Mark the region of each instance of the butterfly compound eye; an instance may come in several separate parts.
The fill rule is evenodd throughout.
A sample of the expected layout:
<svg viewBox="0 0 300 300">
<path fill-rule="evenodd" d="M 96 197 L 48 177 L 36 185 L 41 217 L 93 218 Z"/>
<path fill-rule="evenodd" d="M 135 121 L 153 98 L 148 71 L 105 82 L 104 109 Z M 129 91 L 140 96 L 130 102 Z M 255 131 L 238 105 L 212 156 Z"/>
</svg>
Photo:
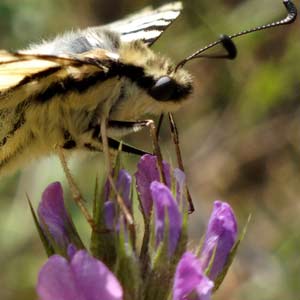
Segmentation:
<svg viewBox="0 0 300 300">
<path fill-rule="evenodd" d="M 162 76 L 164 77 L 160 77 L 151 88 L 149 92 L 151 96 L 155 99 L 159 101 L 167 101 L 171 99 L 177 86 L 176 82 L 171 78 L 168 76 Z"/>
</svg>

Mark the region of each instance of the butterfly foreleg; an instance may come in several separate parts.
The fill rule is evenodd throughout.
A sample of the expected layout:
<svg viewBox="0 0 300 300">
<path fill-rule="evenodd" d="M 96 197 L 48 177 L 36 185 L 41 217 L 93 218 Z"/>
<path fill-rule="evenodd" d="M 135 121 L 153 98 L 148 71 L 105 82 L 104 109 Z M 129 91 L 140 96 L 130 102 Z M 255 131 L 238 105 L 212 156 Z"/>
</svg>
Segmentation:
<svg viewBox="0 0 300 300">
<path fill-rule="evenodd" d="M 176 154 L 177 158 L 177 162 L 180 169 L 184 172 L 184 168 L 181 151 L 180 146 L 178 130 L 173 116 L 172 113 L 168 113 L 169 123 L 174 145 L 175 145 Z M 193 202 L 188 188 L 186 184 L 186 195 L 189 206 L 189 213 L 191 213 L 195 210 Z"/>
<path fill-rule="evenodd" d="M 156 130 L 155 122 L 153 120 L 131 121 L 119 121 L 111 120 L 109 121 L 108 122 L 108 132 L 113 134 L 115 135 L 118 133 L 122 134 L 132 132 L 136 132 L 140 130 L 145 127 L 149 128 L 150 134 L 152 138 L 153 146 L 153 152 L 157 157 L 158 168 L 160 173 L 161 178 L 164 183 L 166 183 L 165 175 L 164 174 L 163 169 L 162 156 L 160 148 L 157 137 Z"/>
<path fill-rule="evenodd" d="M 106 118 L 102 118 L 100 122 L 100 131 L 101 137 L 104 156 L 107 174 L 108 180 L 110 185 L 116 196 L 116 199 L 129 225 L 130 230 L 132 236 L 135 236 L 134 222 L 132 214 L 129 209 L 126 205 L 124 200 L 121 196 L 116 187 L 113 177 L 113 173 L 110 154 L 109 147 L 107 132 L 107 120 Z"/>
</svg>

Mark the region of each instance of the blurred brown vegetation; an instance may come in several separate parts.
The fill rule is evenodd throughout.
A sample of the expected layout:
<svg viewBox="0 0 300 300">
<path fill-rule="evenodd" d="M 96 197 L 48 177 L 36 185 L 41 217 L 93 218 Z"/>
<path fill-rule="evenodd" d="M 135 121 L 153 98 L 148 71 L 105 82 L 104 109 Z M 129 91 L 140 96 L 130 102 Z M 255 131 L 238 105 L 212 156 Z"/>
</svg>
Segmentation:
<svg viewBox="0 0 300 300">
<path fill-rule="evenodd" d="M 298 299 L 300 290 L 300 217 L 300 101 L 300 58 L 299 19 L 295 24 L 250 35 L 236 41 L 239 53 L 236 61 L 196 60 L 186 66 L 195 79 L 195 92 L 191 101 L 175 115 L 181 138 L 181 143 L 189 184 L 197 210 L 191 217 L 191 240 L 200 240 L 214 199 L 225 200 L 232 204 L 238 217 L 241 230 L 250 213 L 252 217 L 246 236 L 233 266 L 221 289 L 215 294 L 215 299 L 245 300 L 250 299 L 274 300 L 279 299 Z M 57 160 L 45 159 L 1 180 L 0 223 L 0 298 L 4 300 L 24 299 L 35 299 L 34 286 L 38 270 L 45 258 L 31 219 L 25 196 L 26 191 L 36 206 L 42 189 L 51 181 L 64 179 Z M 168 1 L 74 0 L 39 1 L 35 0 L 0 0 L 0 36 L 1 48 L 16 49 L 24 47 L 30 43 L 66 30 L 109 22 L 148 5 L 158 5 Z M 154 47 L 158 51 L 164 53 L 178 61 L 198 48 L 216 39 L 220 33 L 232 33 L 254 26 L 274 21 L 285 16 L 285 10 L 280 0 L 221 0 L 215 1 L 201 0 L 186 0 L 182 16 L 172 25 Z M 73 160 L 72 171 L 87 197 L 91 196 L 96 173 L 101 171 L 101 154 Z M 164 123 L 161 139 L 165 156 L 176 162 L 168 125 Z M 133 144 L 151 150 L 151 142 L 147 131 L 126 138 Z M 126 156 L 125 165 L 133 173 L 137 159 Z"/>
</svg>

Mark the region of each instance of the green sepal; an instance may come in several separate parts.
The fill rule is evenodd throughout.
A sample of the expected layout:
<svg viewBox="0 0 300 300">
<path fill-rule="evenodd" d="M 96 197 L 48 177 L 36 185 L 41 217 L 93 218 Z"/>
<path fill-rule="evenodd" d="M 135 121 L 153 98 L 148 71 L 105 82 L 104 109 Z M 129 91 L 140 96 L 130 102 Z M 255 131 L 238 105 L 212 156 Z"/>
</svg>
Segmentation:
<svg viewBox="0 0 300 300">
<path fill-rule="evenodd" d="M 157 249 L 156 254 L 156 259 L 152 267 L 148 272 L 144 288 L 144 295 L 143 299 L 148 300 L 154 300 L 158 299 L 162 300 L 166 300 L 169 294 L 173 275 L 172 267 L 171 266 L 171 262 L 169 258 L 166 254 L 166 248 L 163 241 Z"/>
<path fill-rule="evenodd" d="M 45 250 L 48 257 L 49 257 L 56 253 L 55 252 L 53 248 L 49 242 L 40 225 L 38 221 L 38 219 L 34 210 L 32 204 L 28 195 L 26 195 L 27 199 L 34 222 L 40 238 L 44 247 Z"/>
<path fill-rule="evenodd" d="M 141 247 L 139 261 L 140 259 L 142 277 L 144 278 L 146 277 L 150 267 L 150 246 L 151 230 L 150 223 L 144 213 L 142 213 L 144 222 L 144 233 L 143 235 Z"/>
<path fill-rule="evenodd" d="M 116 251 L 115 242 L 116 236 L 115 238 L 116 233 L 107 229 L 106 226 L 104 216 L 104 185 L 103 183 L 102 194 L 102 199 L 99 200 L 98 196 L 96 194 L 93 204 L 93 217 L 95 224 L 95 228 L 92 228 L 90 244 L 90 250 L 93 256 L 102 261 L 110 268 L 114 266 L 116 259 Z"/>
<path fill-rule="evenodd" d="M 154 300 L 158 299 L 165 300 L 169 298 L 171 292 L 174 274 L 177 265 L 184 252 L 186 251 L 187 243 L 187 213 L 183 215 L 182 226 L 181 232 L 175 252 L 170 256 L 168 252 L 169 248 L 169 216 L 167 212 L 165 214 L 165 220 L 164 239 L 160 244 L 157 249 L 152 251 L 152 268 L 147 277 L 145 290 L 148 291 L 144 298 L 147 300 Z M 155 249 L 154 232 L 154 222 L 152 218 L 152 228 L 151 232 L 153 249 Z"/>
<path fill-rule="evenodd" d="M 95 180 L 94 192 L 93 203 L 93 218 L 95 221 L 96 217 L 96 216 L 98 208 L 98 202 L 97 200 L 99 196 L 99 188 L 98 179 L 98 175 L 96 175 Z M 103 182 L 102 185 L 103 186 L 104 186 Z"/>
<path fill-rule="evenodd" d="M 251 219 L 251 215 L 249 215 L 248 219 L 239 237 L 233 246 L 229 254 L 226 262 L 221 273 L 218 275 L 214 282 L 214 286 L 213 293 L 216 292 L 222 283 L 233 261 L 241 242 L 242 242 L 246 234 L 247 230 L 249 224 Z"/>
<path fill-rule="evenodd" d="M 81 249 L 86 249 L 86 248 L 80 237 L 78 232 L 73 221 L 69 212 L 67 212 L 69 217 L 70 224 L 67 225 L 71 225 L 66 227 L 67 231 L 66 235 L 68 236 L 71 242 L 78 250 Z"/>
<path fill-rule="evenodd" d="M 91 238 L 90 249 L 91 252 L 94 257 L 100 260 L 108 266 L 109 268 L 113 267 L 116 261 L 116 255 L 117 257 L 115 246 L 116 233 L 100 227 L 96 227 L 98 228 L 92 230 Z"/>
<path fill-rule="evenodd" d="M 187 211 L 186 211 L 182 213 L 182 223 L 181 234 L 179 239 L 177 248 L 175 254 L 178 260 L 179 261 L 182 255 L 186 252 L 187 248 L 188 240 L 188 216 L 189 216 Z"/>
<path fill-rule="evenodd" d="M 114 272 L 121 283 L 124 291 L 124 300 L 140 300 L 141 298 L 139 294 L 142 293 L 142 284 L 139 260 L 138 259 L 134 250 L 132 247 L 130 242 L 128 242 L 126 237 L 129 233 L 121 221 L 121 226 L 116 243 L 117 251 L 117 259 Z"/>
<path fill-rule="evenodd" d="M 143 300 L 154 300 L 158 299 L 165 300 L 169 292 L 168 282 L 171 282 L 167 280 L 167 273 L 170 268 L 169 267 L 170 261 L 168 255 L 168 234 L 169 224 L 167 217 L 165 221 L 164 238 L 158 247 L 156 247 L 154 214 L 153 212 L 151 216 L 150 229 L 149 251 L 150 259 L 150 265 L 145 275 L 145 282 L 143 296 Z"/>
</svg>

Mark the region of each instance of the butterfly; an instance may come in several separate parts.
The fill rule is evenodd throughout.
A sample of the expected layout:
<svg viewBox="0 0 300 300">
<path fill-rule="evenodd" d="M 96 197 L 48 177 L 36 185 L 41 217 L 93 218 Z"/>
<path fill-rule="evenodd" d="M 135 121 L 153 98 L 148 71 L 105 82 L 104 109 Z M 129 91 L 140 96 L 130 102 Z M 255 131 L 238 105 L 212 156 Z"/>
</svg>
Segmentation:
<svg viewBox="0 0 300 300">
<path fill-rule="evenodd" d="M 151 46 L 180 14 L 182 7 L 180 1 L 164 5 L 156 9 L 149 8 L 111 24 L 64 33 L 51 40 L 32 45 L 27 49 L 15 52 L 0 50 L 0 175 L 15 169 L 31 159 L 53 153 L 58 146 L 70 152 L 77 149 L 86 149 L 90 151 L 102 151 L 104 146 L 104 135 L 100 125 L 104 123 L 108 148 L 118 150 L 120 138 L 126 134 L 137 131 L 150 124 L 144 120 L 148 115 L 159 115 L 176 111 L 189 99 L 193 89 L 192 77 L 183 67 L 186 62 L 194 58 L 204 57 L 202 52 L 220 43 L 228 53 L 226 55 L 210 56 L 232 58 L 237 54 L 232 39 L 243 34 L 292 22 L 296 16 L 296 9 L 291 1 L 285 0 L 284 3 L 288 11 L 288 16 L 280 21 L 230 36 L 225 36 L 213 43 L 201 49 L 177 64 L 172 63 L 168 58 L 152 51 Z M 123 145 L 121 150 L 142 155 L 144 152 L 129 145 Z"/>
<path fill-rule="evenodd" d="M 174 72 L 174 67 L 167 58 L 155 54 L 150 47 L 170 24 L 179 16 L 182 6 L 180 2 L 165 5 L 155 10 L 149 8 L 137 14 L 120 21 L 100 27 L 93 27 L 63 34 L 50 41 L 45 41 L 40 44 L 34 45 L 25 50 L 12 53 L 0 51 L 0 174 L 10 169 L 14 169 L 30 159 L 49 154 L 58 146 L 70 151 L 74 149 L 102 150 L 102 143 L 100 131 L 100 120 L 104 118 L 108 120 L 107 127 L 109 146 L 117 149 L 120 143 L 114 139 L 138 130 L 145 124 L 137 121 L 147 114 L 157 114 L 176 110 L 192 92 L 191 76 L 183 70 Z M 135 153 L 143 153 L 132 147 L 123 145 L 123 150 Z"/>
</svg>

